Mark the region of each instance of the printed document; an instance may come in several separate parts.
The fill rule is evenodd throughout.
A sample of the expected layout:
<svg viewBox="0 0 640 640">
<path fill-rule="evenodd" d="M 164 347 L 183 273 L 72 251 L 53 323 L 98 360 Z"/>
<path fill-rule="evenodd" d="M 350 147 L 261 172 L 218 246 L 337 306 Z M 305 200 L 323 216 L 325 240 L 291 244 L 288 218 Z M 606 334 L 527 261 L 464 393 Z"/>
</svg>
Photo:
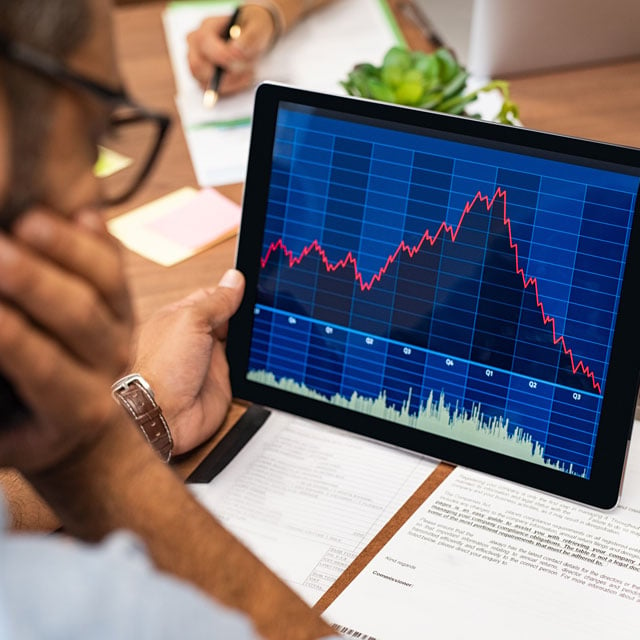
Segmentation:
<svg viewBox="0 0 640 640">
<path fill-rule="evenodd" d="M 315 603 L 435 468 L 437 463 L 425 457 L 331 427 L 274 411 L 264 424 L 226 468 L 208 484 L 191 485 L 196 497 L 233 533 L 310 605 Z"/>
<path fill-rule="evenodd" d="M 585 507 L 493 477 L 460 468 L 455 469 L 324 612 L 324 617 L 346 633 L 370 640 L 401 640 L 431 635 L 459 639 L 477 637 L 499 640 L 526 640 L 579 638 L 589 640 L 638 638 L 640 615 L 640 438 L 636 424 L 620 506 L 606 512 Z"/>
</svg>

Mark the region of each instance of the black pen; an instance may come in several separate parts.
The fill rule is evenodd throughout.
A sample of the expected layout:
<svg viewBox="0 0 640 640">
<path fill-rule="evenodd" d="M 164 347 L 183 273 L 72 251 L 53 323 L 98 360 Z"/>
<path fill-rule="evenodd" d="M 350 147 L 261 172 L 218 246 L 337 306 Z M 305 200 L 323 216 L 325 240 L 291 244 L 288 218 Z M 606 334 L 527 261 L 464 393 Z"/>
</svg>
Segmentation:
<svg viewBox="0 0 640 640">
<path fill-rule="evenodd" d="M 220 66 L 216 66 L 207 88 L 204 93 L 203 99 L 203 103 L 206 108 L 213 108 L 219 98 L 218 91 L 224 69 Z M 225 41 L 238 38 L 240 34 L 240 26 L 237 24 L 240 16 L 240 7 L 237 7 L 233 13 L 227 25 L 223 36 Z"/>
</svg>

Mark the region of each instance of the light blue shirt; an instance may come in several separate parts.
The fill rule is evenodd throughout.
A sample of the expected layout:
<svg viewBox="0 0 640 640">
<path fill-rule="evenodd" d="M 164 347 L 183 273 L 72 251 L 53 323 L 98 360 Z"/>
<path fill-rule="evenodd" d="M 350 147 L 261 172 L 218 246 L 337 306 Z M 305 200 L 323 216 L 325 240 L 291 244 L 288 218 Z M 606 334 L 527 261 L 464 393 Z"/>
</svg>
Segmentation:
<svg viewBox="0 0 640 640">
<path fill-rule="evenodd" d="M 89 545 L 61 537 L 36 534 L 12 534 L 5 530 L 4 506 L 0 494 L 0 640 L 58 639 L 62 640 L 191 639 L 257 640 L 258 636 L 250 622 L 244 615 L 217 604 L 189 584 L 156 570 L 149 560 L 142 545 L 131 534 L 123 532 L 112 534 L 99 545 Z"/>
</svg>

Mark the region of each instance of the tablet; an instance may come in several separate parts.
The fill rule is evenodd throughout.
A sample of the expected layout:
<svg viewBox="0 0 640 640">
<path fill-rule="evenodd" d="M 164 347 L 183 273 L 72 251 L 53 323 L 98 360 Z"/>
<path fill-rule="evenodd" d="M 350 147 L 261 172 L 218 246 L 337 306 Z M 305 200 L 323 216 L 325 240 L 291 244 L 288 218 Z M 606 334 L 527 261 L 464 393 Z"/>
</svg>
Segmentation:
<svg viewBox="0 0 640 640">
<path fill-rule="evenodd" d="M 257 89 L 236 265 L 248 279 L 245 299 L 229 328 L 228 353 L 235 397 L 316 420 L 600 508 L 610 508 L 617 504 L 638 391 L 640 358 L 634 298 L 640 289 L 640 223 L 638 217 L 640 150 L 358 99 L 317 93 L 266 83 Z"/>
</svg>

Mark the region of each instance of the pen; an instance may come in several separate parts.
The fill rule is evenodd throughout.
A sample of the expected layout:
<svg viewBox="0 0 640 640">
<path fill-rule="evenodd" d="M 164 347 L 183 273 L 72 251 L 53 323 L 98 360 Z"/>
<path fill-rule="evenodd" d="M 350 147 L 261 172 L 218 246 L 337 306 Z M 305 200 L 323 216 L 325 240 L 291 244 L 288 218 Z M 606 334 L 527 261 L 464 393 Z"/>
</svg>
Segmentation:
<svg viewBox="0 0 640 640">
<path fill-rule="evenodd" d="M 206 108 L 213 108 L 218 99 L 218 90 L 224 69 L 220 66 L 216 66 L 207 88 L 204 93 L 203 99 L 203 103 Z M 224 40 L 235 39 L 239 37 L 241 31 L 240 27 L 237 23 L 240 15 L 240 7 L 237 7 L 231 16 L 224 33 Z"/>
</svg>

